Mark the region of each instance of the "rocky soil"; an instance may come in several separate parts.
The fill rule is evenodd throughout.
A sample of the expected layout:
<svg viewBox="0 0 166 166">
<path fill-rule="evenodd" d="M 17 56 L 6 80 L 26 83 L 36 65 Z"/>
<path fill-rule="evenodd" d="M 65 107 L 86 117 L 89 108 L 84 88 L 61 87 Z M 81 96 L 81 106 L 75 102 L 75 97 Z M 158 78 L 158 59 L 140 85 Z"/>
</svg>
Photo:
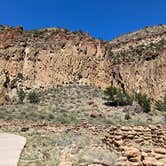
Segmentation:
<svg viewBox="0 0 166 166">
<path fill-rule="evenodd" d="M 132 106 L 122 107 L 111 107 L 104 105 L 104 101 L 102 98 L 103 91 L 95 87 L 87 86 L 76 86 L 69 86 L 61 87 L 40 91 L 40 98 L 41 102 L 37 104 L 31 104 L 27 103 L 1 106 L 0 109 L 0 131 L 19 134 L 27 138 L 27 143 L 21 156 L 19 164 L 21 166 L 74 166 L 133 166 L 137 165 L 140 166 L 144 165 L 165 166 L 166 162 L 166 156 L 165 152 L 166 146 L 166 127 L 165 115 L 155 111 L 149 113 L 137 112 Z"/>
<path fill-rule="evenodd" d="M 29 165 L 38 166 L 43 165 L 53 166 L 51 165 L 60 166 L 70 166 L 74 165 L 79 166 L 134 166 L 147 166 L 151 165 L 156 166 L 166 166 L 166 143 L 162 141 L 164 141 L 166 134 L 166 128 L 158 125 L 158 129 L 160 129 L 161 136 L 158 138 L 151 137 L 151 133 L 150 135 L 147 130 L 151 130 L 153 136 L 159 133 L 155 131 L 156 126 L 142 127 L 143 126 L 134 127 L 133 131 L 131 130 L 131 126 L 121 126 L 117 127 L 109 125 L 95 126 L 85 123 L 77 125 L 60 125 L 44 123 L 22 123 L 15 121 L 16 122 L 6 123 L 1 121 L 1 131 L 5 131 L 19 134 L 24 136 L 27 138 L 28 142 L 23 151 L 19 164 L 21 166 Z M 113 128 L 116 133 L 117 132 L 116 136 L 113 142 L 112 141 L 113 134 L 108 136 L 108 131 Z M 142 138 L 145 140 L 137 141 L 133 140 L 134 135 L 143 134 Z M 139 130 L 138 134 L 135 134 L 134 131 L 138 131 Z M 146 140 L 147 136 L 152 138 L 148 138 L 149 142 Z M 156 141 L 157 139 L 157 144 L 151 144 Z M 119 132 L 119 128 L 121 128 L 121 132 Z M 129 144 L 126 142 L 129 141 Z"/>
</svg>

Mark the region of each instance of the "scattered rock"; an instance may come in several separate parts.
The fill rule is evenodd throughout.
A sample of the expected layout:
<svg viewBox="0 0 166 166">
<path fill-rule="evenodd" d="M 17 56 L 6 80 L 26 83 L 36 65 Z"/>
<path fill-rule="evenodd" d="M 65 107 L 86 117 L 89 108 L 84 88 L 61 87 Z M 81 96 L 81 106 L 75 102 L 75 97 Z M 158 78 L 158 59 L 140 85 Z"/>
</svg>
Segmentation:
<svg viewBox="0 0 166 166">
<path fill-rule="evenodd" d="M 166 149 L 162 148 L 156 148 L 155 147 L 154 152 L 157 153 L 161 154 L 166 155 Z"/>
</svg>

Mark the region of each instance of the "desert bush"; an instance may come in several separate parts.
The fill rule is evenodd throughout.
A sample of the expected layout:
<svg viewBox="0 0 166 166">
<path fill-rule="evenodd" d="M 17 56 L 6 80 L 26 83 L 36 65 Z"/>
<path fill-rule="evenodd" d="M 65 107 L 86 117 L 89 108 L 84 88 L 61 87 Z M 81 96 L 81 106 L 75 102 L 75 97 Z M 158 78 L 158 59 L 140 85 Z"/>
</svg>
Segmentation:
<svg viewBox="0 0 166 166">
<path fill-rule="evenodd" d="M 125 120 L 127 120 L 131 119 L 131 117 L 129 113 L 130 112 L 127 112 L 124 117 Z"/>
<path fill-rule="evenodd" d="M 84 34 L 81 28 L 80 30 L 77 31 L 82 35 Z"/>
<path fill-rule="evenodd" d="M 39 93 L 35 91 L 31 91 L 33 92 L 29 92 L 27 99 L 28 99 L 30 103 L 39 103 L 40 101 L 39 97 Z"/>
<path fill-rule="evenodd" d="M 22 73 L 18 73 L 17 78 L 23 80 L 24 78 L 23 74 Z"/>
<path fill-rule="evenodd" d="M 162 112 L 166 112 L 166 103 L 165 103 L 161 101 L 157 101 L 155 104 L 155 109 L 157 109 L 157 110 Z"/>
<path fill-rule="evenodd" d="M 151 111 L 151 105 L 150 98 L 148 98 L 148 96 L 144 94 L 138 93 L 139 94 L 135 94 L 131 96 L 126 92 L 122 91 L 122 90 L 115 87 L 109 86 L 111 87 L 106 88 L 106 90 L 104 92 L 104 99 L 108 101 L 106 104 L 106 105 L 115 106 L 120 106 L 131 105 L 133 102 L 134 99 L 142 108 L 143 110 L 143 112 L 147 113 Z"/>
<path fill-rule="evenodd" d="M 157 110 L 162 112 L 166 112 L 166 93 L 162 102 L 161 100 L 160 100 L 155 103 L 155 109 L 157 109 Z"/>
<path fill-rule="evenodd" d="M 151 104 L 150 99 L 147 95 L 139 93 L 137 93 L 137 95 L 136 93 L 134 97 L 135 99 L 142 108 L 143 110 L 143 112 L 147 113 L 151 111 Z"/>
<path fill-rule="evenodd" d="M 104 92 L 104 96 L 105 94 L 104 98 L 107 100 L 114 100 L 114 96 L 116 95 L 118 90 L 117 89 L 117 88 L 111 86 L 107 88 L 106 89 Z"/>
<path fill-rule="evenodd" d="M 0 31 L 3 31 L 5 28 L 3 25 L 0 25 Z"/>
<path fill-rule="evenodd" d="M 23 104 L 24 102 L 24 101 L 26 94 L 23 89 L 19 89 L 21 90 L 17 91 L 18 98 L 18 102 L 19 104 Z"/>
<path fill-rule="evenodd" d="M 18 79 L 17 78 L 13 78 L 15 79 L 11 80 L 11 87 L 12 89 L 17 87 L 17 83 Z"/>
<path fill-rule="evenodd" d="M 22 73 L 18 73 L 17 77 L 16 77 L 12 80 L 11 81 L 11 88 L 16 88 L 17 87 L 17 83 L 19 80 L 23 80 L 24 78 Z"/>
<path fill-rule="evenodd" d="M 104 92 L 104 99 L 106 99 L 110 105 L 115 106 L 131 105 L 132 103 L 132 97 L 130 95 L 115 87 L 109 86 L 111 87 L 106 88 L 106 90 Z"/>
</svg>

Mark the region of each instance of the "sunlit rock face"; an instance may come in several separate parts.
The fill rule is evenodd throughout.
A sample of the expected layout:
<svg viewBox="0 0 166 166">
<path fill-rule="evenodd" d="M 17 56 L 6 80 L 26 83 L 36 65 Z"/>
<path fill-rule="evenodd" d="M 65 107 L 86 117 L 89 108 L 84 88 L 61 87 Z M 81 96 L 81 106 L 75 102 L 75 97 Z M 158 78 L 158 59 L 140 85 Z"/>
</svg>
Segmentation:
<svg viewBox="0 0 166 166">
<path fill-rule="evenodd" d="M 65 29 L 53 28 L 49 28 L 31 31 L 24 31 L 22 27 L 13 28 L 13 27 L 0 26 L 0 69 L 2 80 L 6 72 L 5 78 L 7 81 L 1 81 L 1 96 L 8 96 L 10 99 L 19 88 L 26 90 L 34 88 L 46 88 L 61 85 L 65 85 L 74 83 L 81 84 L 94 85 L 103 88 L 112 85 L 119 87 L 131 93 L 136 92 L 146 93 L 148 95 L 153 99 L 158 99 L 164 95 L 166 88 L 166 58 L 165 43 L 166 33 L 166 27 L 164 26 L 151 27 L 132 33 L 120 37 L 109 42 L 104 42 L 104 41 L 92 38 L 88 33 L 76 32 L 71 32 Z M 5 87 L 3 82 L 5 82 Z"/>
</svg>

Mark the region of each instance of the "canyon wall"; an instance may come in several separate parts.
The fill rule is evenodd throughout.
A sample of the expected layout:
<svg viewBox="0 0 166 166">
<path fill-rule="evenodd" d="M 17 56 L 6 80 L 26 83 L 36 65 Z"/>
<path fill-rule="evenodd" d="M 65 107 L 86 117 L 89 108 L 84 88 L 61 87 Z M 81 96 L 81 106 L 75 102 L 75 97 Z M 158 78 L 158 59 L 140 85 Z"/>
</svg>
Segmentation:
<svg viewBox="0 0 166 166">
<path fill-rule="evenodd" d="M 166 64 L 165 37 L 166 27 L 164 26 L 160 27 L 156 34 L 156 28 L 152 28 L 145 35 L 143 30 L 138 32 L 136 36 L 141 36 L 141 38 L 135 38 L 131 35 L 116 39 L 110 42 L 105 42 L 101 40 L 92 38 L 88 33 L 76 32 L 71 32 L 65 29 L 49 28 L 31 31 L 24 31 L 22 27 L 17 27 L 15 28 L 2 26 L 0 30 L 0 59 L 1 87 L 1 94 L 4 94 L 5 98 L 2 103 L 5 101 L 8 95 L 10 99 L 15 94 L 17 89 L 22 88 L 26 90 L 34 88 L 45 88 L 76 83 L 80 84 L 95 85 L 99 87 L 104 88 L 110 85 L 119 87 L 131 93 L 135 92 L 139 92 L 147 94 L 154 100 L 162 98 L 166 89 Z"/>
</svg>

